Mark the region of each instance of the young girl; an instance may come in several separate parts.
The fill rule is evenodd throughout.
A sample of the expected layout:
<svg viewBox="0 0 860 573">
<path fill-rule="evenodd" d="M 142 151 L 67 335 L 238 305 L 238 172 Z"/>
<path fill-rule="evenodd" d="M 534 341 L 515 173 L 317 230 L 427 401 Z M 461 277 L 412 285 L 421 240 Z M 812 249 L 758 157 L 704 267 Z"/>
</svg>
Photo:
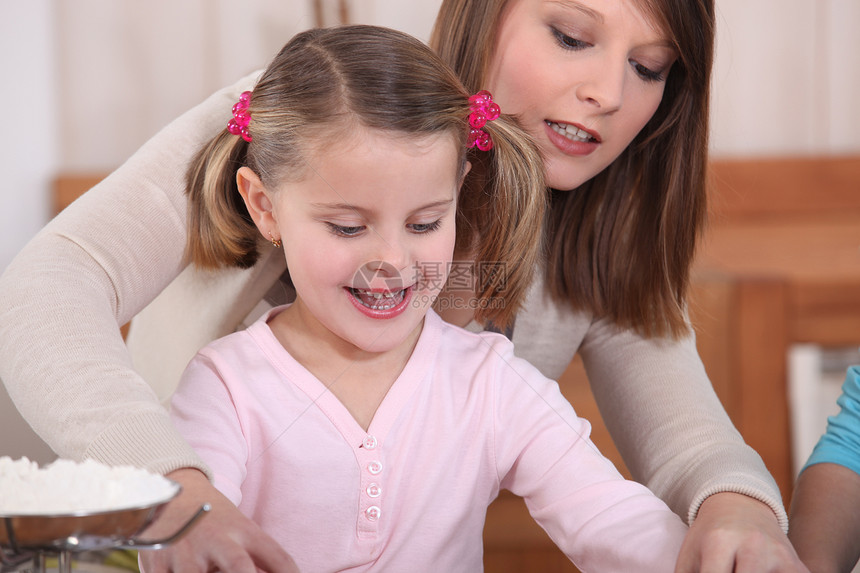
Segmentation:
<svg viewBox="0 0 860 573">
<path fill-rule="evenodd" d="M 547 158 L 546 181 L 553 189 L 548 228 L 525 242 L 544 241 L 549 255 L 509 328 L 516 353 L 556 379 L 576 352 L 581 355 L 602 415 L 631 473 L 692 524 L 680 559 L 682 572 L 708 567 L 721 572 L 802 571 L 782 530 L 787 521 L 778 490 L 757 454 L 743 443 L 711 388 L 683 315 L 690 262 L 703 217 L 710 75 L 714 32 L 713 0 L 443 0 L 432 44 L 472 90 L 487 88 L 506 112 L 518 115 Z M 184 176 L 193 151 L 222 129 L 231 105 L 255 83 L 256 75 L 218 93 L 167 127 L 110 177 L 57 218 L 25 248 L 0 279 L 0 375 L 25 418 L 63 456 L 140 465 L 182 481 L 183 491 L 153 530 L 167 535 L 205 500 L 215 508 L 174 551 L 232 564 L 226 571 L 253 571 L 252 559 L 277 572 L 282 552 L 207 483 L 204 465 L 177 432 L 159 402 L 168 398 L 185 364 L 201 346 L 250 322 L 271 306 L 288 300 L 280 283 L 285 261 L 264 251 L 253 268 L 203 274 L 190 269 L 183 248 L 187 232 Z M 476 317 L 463 293 L 444 292 L 438 306 L 445 319 L 462 325 Z M 128 352 L 118 327 L 134 316 Z M 57 319 L 41 321 L 47 311 Z"/>
<path fill-rule="evenodd" d="M 252 264 L 259 255 L 260 234 L 284 252 L 295 302 L 274 308 L 247 329 L 212 342 L 190 362 L 170 407 L 175 423 L 213 471 L 215 486 L 284 547 L 301 571 L 481 571 L 485 509 L 503 487 L 524 496 L 533 515 L 574 562 L 587 571 L 672 571 L 686 529 L 678 517 L 643 486 L 623 479 L 588 439 L 589 424 L 577 418 L 554 384 L 513 353 L 511 342 L 497 333 L 474 334 L 445 323 L 430 309 L 459 254 L 470 254 L 477 268 L 493 263 L 495 273 L 472 273 L 480 316 L 505 327 L 521 301 L 539 249 L 536 241 L 524 249 L 522 239 L 535 235 L 544 215 L 540 157 L 526 136 L 507 123 L 486 91 L 470 98 L 455 75 L 431 50 L 413 38 L 390 30 L 359 26 L 302 32 L 284 47 L 253 89 L 234 108 L 234 121 L 195 158 L 190 171 L 191 222 L 189 244 L 192 261 L 201 266 Z M 488 219 L 506 232 L 482 233 Z"/>
</svg>

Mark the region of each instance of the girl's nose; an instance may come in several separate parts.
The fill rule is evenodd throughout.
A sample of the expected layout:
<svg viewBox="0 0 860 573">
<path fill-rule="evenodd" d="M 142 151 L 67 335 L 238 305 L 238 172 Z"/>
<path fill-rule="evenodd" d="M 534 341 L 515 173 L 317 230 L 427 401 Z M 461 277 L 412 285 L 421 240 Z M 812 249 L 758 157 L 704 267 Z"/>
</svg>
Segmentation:
<svg viewBox="0 0 860 573">
<path fill-rule="evenodd" d="M 354 287 L 359 288 L 379 289 L 390 290 L 401 289 L 414 283 L 413 277 L 409 276 L 410 272 L 415 273 L 407 268 L 408 262 L 407 250 L 401 243 L 379 236 L 375 246 L 367 252 L 368 259 L 358 271 L 354 279 Z"/>
<path fill-rule="evenodd" d="M 410 260 L 408 244 L 399 236 L 387 235 L 379 235 L 373 255 L 373 262 L 368 264 L 375 265 L 380 273 L 395 274 L 402 275 L 409 265 Z"/>
</svg>

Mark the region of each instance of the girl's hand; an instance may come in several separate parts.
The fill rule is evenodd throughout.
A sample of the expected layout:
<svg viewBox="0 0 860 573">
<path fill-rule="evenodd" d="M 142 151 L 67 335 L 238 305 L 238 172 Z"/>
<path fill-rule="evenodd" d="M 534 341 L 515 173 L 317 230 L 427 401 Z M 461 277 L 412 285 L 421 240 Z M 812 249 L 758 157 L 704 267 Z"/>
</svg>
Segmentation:
<svg viewBox="0 0 860 573">
<path fill-rule="evenodd" d="M 212 509 L 200 518 L 179 541 L 162 550 L 140 550 L 140 560 L 144 573 L 206 573 L 212 571 L 219 571 L 227 573 L 256 573 L 258 569 L 270 573 L 298 573 L 298 568 L 284 550 L 255 524 L 242 514 L 229 500 L 216 490 L 202 473 L 195 469 L 180 469 L 166 476 L 182 485 L 182 492 L 166 506 L 157 520 L 146 530 L 144 539 L 161 539 L 173 534 L 205 503 L 209 503 Z"/>
<path fill-rule="evenodd" d="M 741 494 L 726 492 L 712 495 L 704 501 L 684 540 L 674 573 L 809 573 L 808 569 L 802 564 L 787 537 L 782 531 L 772 510 L 762 502 Z"/>
</svg>

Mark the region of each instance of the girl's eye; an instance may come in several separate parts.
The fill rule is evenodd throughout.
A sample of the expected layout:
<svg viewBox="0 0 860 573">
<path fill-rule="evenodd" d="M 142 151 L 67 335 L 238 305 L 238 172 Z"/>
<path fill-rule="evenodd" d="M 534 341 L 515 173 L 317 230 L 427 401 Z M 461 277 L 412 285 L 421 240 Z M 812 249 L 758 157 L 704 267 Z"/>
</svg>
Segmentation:
<svg viewBox="0 0 860 573">
<path fill-rule="evenodd" d="M 358 235 L 364 230 L 365 226 L 343 226 L 328 222 L 325 222 L 329 229 L 332 233 L 338 236 L 345 237 L 353 237 Z"/>
<path fill-rule="evenodd" d="M 663 73 L 654 71 L 639 63 L 634 61 L 631 61 L 635 71 L 644 80 L 650 82 L 659 82 L 665 80 Z"/>
<path fill-rule="evenodd" d="M 428 233 L 437 230 L 440 226 L 442 220 L 437 220 L 430 223 L 412 224 L 407 225 L 413 232 L 421 234 L 422 233 Z"/>
<path fill-rule="evenodd" d="M 556 28 L 552 27 L 551 28 L 552 33 L 562 48 L 570 50 L 579 50 L 588 47 L 587 43 L 567 35 Z"/>
</svg>

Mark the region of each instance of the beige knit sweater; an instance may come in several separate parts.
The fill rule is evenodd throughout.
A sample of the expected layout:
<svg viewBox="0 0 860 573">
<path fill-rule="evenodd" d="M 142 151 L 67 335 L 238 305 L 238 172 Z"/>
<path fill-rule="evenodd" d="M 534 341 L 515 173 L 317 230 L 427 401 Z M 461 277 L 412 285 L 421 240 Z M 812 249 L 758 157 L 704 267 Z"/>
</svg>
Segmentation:
<svg viewBox="0 0 860 573">
<path fill-rule="evenodd" d="M 130 463 L 164 473 L 185 466 L 203 467 L 195 454 L 171 426 L 164 405 L 188 359 L 204 344 L 237 328 L 284 270 L 283 256 L 269 248 L 254 269 L 204 273 L 188 267 L 183 257 L 186 229 L 185 168 L 196 149 L 225 125 L 240 92 L 253 86 L 255 75 L 217 93 L 166 127 L 119 169 L 57 217 L 28 244 L 0 278 L 0 375 L 17 407 L 36 431 L 61 457 L 92 458 L 111 464 Z M 558 378 L 576 352 L 581 353 L 598 406 L 629 470 L 682 516 L 692 520 L 704 498 L 716 492 L 731 491 L 747 494 L 770 504 L 785 529 L 787 520 L 778 489 L 759 456 L 741 440 L 715 395 L 692 341 L 647 340 L 602 321 L 549 303 L 538 280 L 517 318 L 513 338 L 517 354 L 533 362 L 549 377 Z M 127 347 L 117 327 L 135 317 Z"/>
</svg>

